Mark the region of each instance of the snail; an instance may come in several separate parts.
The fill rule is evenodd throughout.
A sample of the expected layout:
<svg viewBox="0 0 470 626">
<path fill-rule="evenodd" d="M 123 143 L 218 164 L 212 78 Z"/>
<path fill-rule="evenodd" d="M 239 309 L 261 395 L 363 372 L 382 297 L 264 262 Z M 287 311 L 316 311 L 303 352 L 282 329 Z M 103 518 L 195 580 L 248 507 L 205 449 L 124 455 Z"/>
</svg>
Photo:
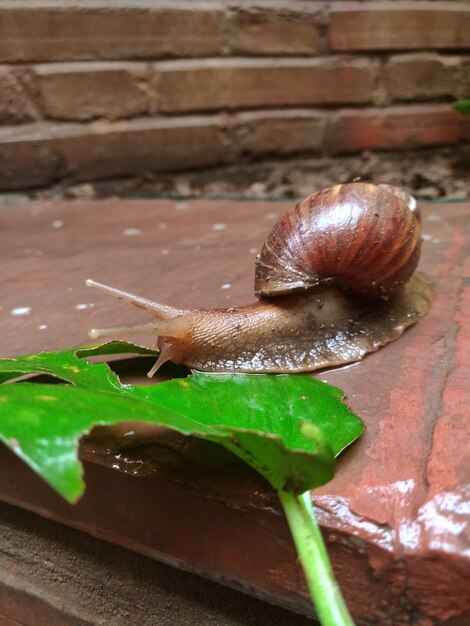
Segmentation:
<svg viewBox="0 0 470 626">
<path fill-rule="evenodd" d="M 274 225 L 256 261 L 255 290 L 258 301 L 249 305 L 224 309 L 182 310 L 154 302 L 90 280 L 86 284 L 111 294 L 142 309 L 154 317 L 154 322 L 128 327 L 89 330 L 89 336 L 94 339 L 101 335 L 116 336 L 129 332 L 153 334 L 161 354 L 147 376 L 152 376 L 163 363 L 170 360 L 202 371 L 274 373 L 309 371 L 356 361 L 401 335 L 403 331 L 426 313 L 431 299 L 431 288 L 426 276 L 415 271 L 419 259 L 421 244 L 420 218 L 414 198 L 398 187 L 354 182 L 335 186 L 315 193 L 300 202 Z"/>
</svg>

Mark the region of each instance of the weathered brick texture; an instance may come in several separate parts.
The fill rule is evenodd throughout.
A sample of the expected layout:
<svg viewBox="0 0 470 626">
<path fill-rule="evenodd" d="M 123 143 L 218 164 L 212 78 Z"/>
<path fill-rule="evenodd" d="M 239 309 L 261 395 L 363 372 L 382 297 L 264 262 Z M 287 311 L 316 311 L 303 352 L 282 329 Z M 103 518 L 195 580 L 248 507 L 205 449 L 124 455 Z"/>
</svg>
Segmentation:
<svg viewBox="0 0 470 626">
<path fill-rule="evenodd" d="M 470 47 L 470 4 L 455 2 L 398 1 L 368 2 L 345 1 L 333 3 L 330 16 L 330 46 L 333 51 L 348 51 L 412 49 L 461 49 Z"/>
<path fill-rule="evenodd" d="M 355 110 L 344 110 L 333 115 L 328 125 L 326 146 L 332 154 L 356 152 L 367 149 L 404 149 L 414 147 L 451 144 L 457 142 L 460 135 L 459 116 L 445 105 L 417 105 L 412 107 L 402 106 L 377 110 L 369 109 L 359 111 Z"/>
<path fill-rule="evenodd" d="M 321 32 L 321 13 L 325 6 L 325 2 L 297 2 L 292 0 L 275 4 L 272 8 L 265 4 L 260 6 L 246 6 L 236 2 L 228 20 L 228 42 L 230 52 L 234 54 L 265 55 L 313 55 L 318 54 L 324 50 L 325 46 L 324 38 Z"/>
<path fill-rule="evenodd" d="M 466 116 L 462 116 L 460 122 L 460 136 L 462 140 L 470 142 L 470 116 L 468 115 Z"/>
<path fill-rule="evenodd" d="M 92 59 L 125 59 L 217 55 L 222 53 L 223 45 L 222 20 L 224 15 L 220 6 L 205 2 L 150 2 L 143 0 L 122 0 L 118 3 L 104 0 L 80 0 L 76 2 L 54 2 L 43 0 L 33 3 L 23 0 L 6 0 L 1 3 L 0 34 L 0 62 L 73 60 Z"/>
<path fill-rule="evenodd" d="M 222 163 L 227 157 L 227 150 L 216 119 L 192 117 L 181 120 L 142 119 L 112 124 L 102 122 L 86 126 L 75 124 L 56 125 L 49 123 L 35 124 L 22 127 L 0 129 L 0 189 L 10 189 L 48 185 L 66 177 L 78 180 L 89 180 L 127 175 L 139 175 L 154 171 L 170 171 L 211 166 Z"/>
<path fill-rule="evenodd" d="M 133 63 L 78 63 L 39 65 L 34 68 L 38 81 L 41 98 L 46 116 L 53 119 L 72 120 L 85 120 L 97 117 L 103 117 L 109 120 L 137 116 L 154 111 L 155 107 L 155 98 L 146 82 L 148 70 L 145 64 Z"/>
<path fill-rule="evenodd" d="M 293 111 L 271 112 L 264 111 L 238 114 L 236 121 L 236 125 L 238 149 L 244 153 L 257 156 L 261 155 L 282 156 L 291 155 L 297 153 L 307 153 L 322 151 L 325 126 L 325 115 L 320 113 L 307 110 L 295 110 Z"/>
<path fill-rule="evenodd" d="M 462 60 L 458 70 L 458 78 L 457 85 L 456 94 L 458 98 L 470 98 L 470 54 L 465 57 Z"/>
<path fill-rule="evenodd" d="M 0 124 L 13 124 L 31 121 L 37 118 L 37 113 L 34 105 L 23 83 L 29 80 L 25 72 L 6 67 L 0 67 Z"/>
<path fill-rule="evenodd" d="M 291 106 L 344 103 L 368 103 L 372 101 L 377 68 L 374 62 L 361 59 L 356 60 L 328 59 L 213 59 L 201 61 L 159 63 L 156 67 L 160 110 L 166 113 L 264 107 Z"/>
<path fill-rule="evenodd" d="M 48 186 L 62 180 L 80 181 L 195 169 L 257 159 L 295 155 L 355 153 L 364 150 L 405 150 L 411 147 L 458 144 L 470 141 L 470 116 L 460 116 L 452 110 L 453 100 L 470 97 L 470 2 L 431 0 L 336 1 L 316 0 L 65 0 L 0 0 L 0 190 Z"/>
<path fill-rule="evenodd" d="M 387 89 L 390 99 L 407 101 L 456 96 L 460 89 L 461 65 L 461 57 L 439 55 L 434 53 L 423 53 L 421 54 L 411 54 L 392 56 L 388 62 L 385 72 Z"/>
</svg>

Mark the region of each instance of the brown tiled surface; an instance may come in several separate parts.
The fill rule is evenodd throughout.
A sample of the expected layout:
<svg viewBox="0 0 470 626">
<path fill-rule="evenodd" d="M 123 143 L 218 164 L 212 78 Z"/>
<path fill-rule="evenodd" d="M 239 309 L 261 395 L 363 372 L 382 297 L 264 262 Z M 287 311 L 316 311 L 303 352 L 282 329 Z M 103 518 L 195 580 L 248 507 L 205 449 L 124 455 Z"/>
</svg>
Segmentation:
<svg viewBox="0 0 470 626">
<path fill-rule="evenodd" d="M 468 423 L 464 421 L 469 403 L 468 314 L 470 268 L 467 255 L 470 203 L 423 205 L 425 244 L 421 268 L 433 278 L 436 294 L 429 315 L 397 341 L 358 364 L 320 374 L 321 378 L 346 390 L 349 404 L 367 424 L 363 438 L 341 457 L 336 478 L 313 496 L 339 582 L 358 625 L 465 624 L 470 620 L 468 543 L 469 529 L 465 508 L 468 497 Z M 88 327 L 133 322 L 143 318 L 135 311 L 86 289 L 82 283 L 87 276 L 178 306 L 231 306 L 252 300 L 253 260 L 271 224 L 290 203 L 210 201 L 113 200 L 97 202 L 40 203 L 0 209 L 1 247 L 0 305 L 1 357 L 86 343 Z M 68 506 L 4 448 L 0 455 L 0 498 L 145 554 L 228 583 L 275 602 L 307 611 L 311 610 L 286 525 L 274 496 L 262 480 L 223 453 L 204 443 L 163 432 L 153 445 L 126 453 L 121 472 L 112 468 L 117 458 L 103 452 L 108 442 L 96 438 L 82 445 L 88 489 L 76 507 Z M 11 315 L 12 309 L 31 307 L 28 315 Z M 138 463 L 142 476 L 131 475 Z"/>
</svg>

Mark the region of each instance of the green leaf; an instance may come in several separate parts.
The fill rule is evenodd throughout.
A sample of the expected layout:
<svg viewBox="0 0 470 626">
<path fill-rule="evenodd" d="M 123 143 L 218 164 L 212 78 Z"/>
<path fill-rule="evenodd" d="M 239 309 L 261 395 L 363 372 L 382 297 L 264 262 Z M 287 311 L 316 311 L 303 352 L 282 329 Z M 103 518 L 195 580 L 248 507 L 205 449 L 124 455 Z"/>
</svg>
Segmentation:
<svg viewBox="0 0 470 626">
<path fill-rule="evenodd" d="M 268 479 L 275 488 L 284 488 L 287 483 L 294 492 L 300 493 L 331 480 L 334 467 L 330 458 L 337 455 L 362 433 L 362 424 L 341 401 L 344 394 L 338 389 L 305 375 L 206 374 L 198 372 L 188 379 L 170 381 L 157 386 L 134 388 L 132 392 L 171 410 L 178 410 L 196 420 L 203 419 L 206 424 L 218 428 L 222 425 L 232 433 L 231 440 L 222 443 L 254 467 Z M 308 424 L 316 426 L 315 433 L 305 434 L 305 428 Z M 313 455 L 316 461 L 315 471 L 312 464 Z"/>
<path fill-rule="evenodd" d="M 83 492 L 82 469 L 77 457 L 79 439 L 95 425 L 111 425 L 126 421 L 134 421 L 156 423 L 169 426 L 183 433 L 206 435 L 212 432 L 210 428 L 199 427 L 184 416 L 159 408 L 157 413 L 155 406 L 143 400 L 136 399 L 124 392 L 106 391 L 52 384 L 21 383 L 21 384 L 0 386 L 0 438 L 65 498 L 72 502 L 77 500 Z"/>
<path fill-rule="evenodd" d="M 220 443 L 246 461 L 265 476 L 276 489 L 289 489 L 298 494 L 330 480 L 334 473 L 334 457 L 362 433 L 362 423 L 341 401 L 342 391 L 305 375 L 194 374 L 187 378 L 174 380 L 151 386 L 124 386 L 105 363 L 91 364 L 79 356 L 127 353 L 153 353 L 122 341 L 88 348 L 28 356 L 15 359 L 0 359 L 0 380 L 5 381 L 26 373 L 45 373 L 66 381 L 69 385 L 23 382 L 19 384 L 5 384 L 0 387 L 0 439 L 8 445 L 65 498 L 72 502 L 77 500 L 83 492 L 82 467 L 77 457 L 79 440 L 96 425 L 112 425 L 125 421 L 136 421 L 164 425 L 185 434 L 195 435 Z"/>
<path fill-rule="evenodd" d="M 158 356 L 158 352 L 150 349 L 123 341 L 112 341 L 107 343 L 94 345 L 71 350 L 76 356 L 80 358 L 94 356 L 104 356 L 128 354 L 153 355 Z"/>
<path fill-rule="evenodd" d="M 454 105 L 454 110 L 455 110 L 460 113 L 465 114 L 470 114 L 470 99 L 465 99 L 463 100 L 457 101 Z"/>
<path fill-rule="evenodd" d="M 102 387 L 117 390 L 121 388 L 119 380 L 106 364 L 92 364 L 85 360 L 77 358 L 77 350 L 72 349 L 54 353 L 42 353 L 25 356 L 13 359 L 0 359 L 0 384 L 26 374 L 46 374 L 57 378 L 63 381 L 79 385 L 83 387 Z"/>
</svg>

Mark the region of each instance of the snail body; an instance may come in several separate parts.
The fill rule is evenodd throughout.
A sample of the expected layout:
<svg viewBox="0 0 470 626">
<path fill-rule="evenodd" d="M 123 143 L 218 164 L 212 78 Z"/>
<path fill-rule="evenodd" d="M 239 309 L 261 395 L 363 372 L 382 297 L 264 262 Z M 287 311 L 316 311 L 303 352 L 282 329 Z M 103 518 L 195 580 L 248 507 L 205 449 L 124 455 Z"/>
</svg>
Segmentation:
<svg viewBox="0 0 470 626">
<path fill-rule="evenodd" d="M 255 292 L 259 300 L 253 304 L 225 309 L 180 310 L 153 302 L 90 280 L 86 283 L 125 300 L 153 315 L 155 322 L 127 328 L 96 329 L 89 331 L 92 338 L 104 335 L 118 336 L 128 332 L 153 333 L 160 355 L 149 376 L 168 360 L 206 371 L 269 372 L 273 373 L 311 371 L 321 368 L 355 361 L 401 335 L 405 328 L 423 316 L 429 307 L 431 291 L 427 278 L 415 271 L 419 258 L 421 242 L 420 222 L 413 198 L 399 188 L 358 183 L 350 183 L 323 190 L 301 201 L 277 223 L 269 234 L 256 263 Z"/>
</svg>

